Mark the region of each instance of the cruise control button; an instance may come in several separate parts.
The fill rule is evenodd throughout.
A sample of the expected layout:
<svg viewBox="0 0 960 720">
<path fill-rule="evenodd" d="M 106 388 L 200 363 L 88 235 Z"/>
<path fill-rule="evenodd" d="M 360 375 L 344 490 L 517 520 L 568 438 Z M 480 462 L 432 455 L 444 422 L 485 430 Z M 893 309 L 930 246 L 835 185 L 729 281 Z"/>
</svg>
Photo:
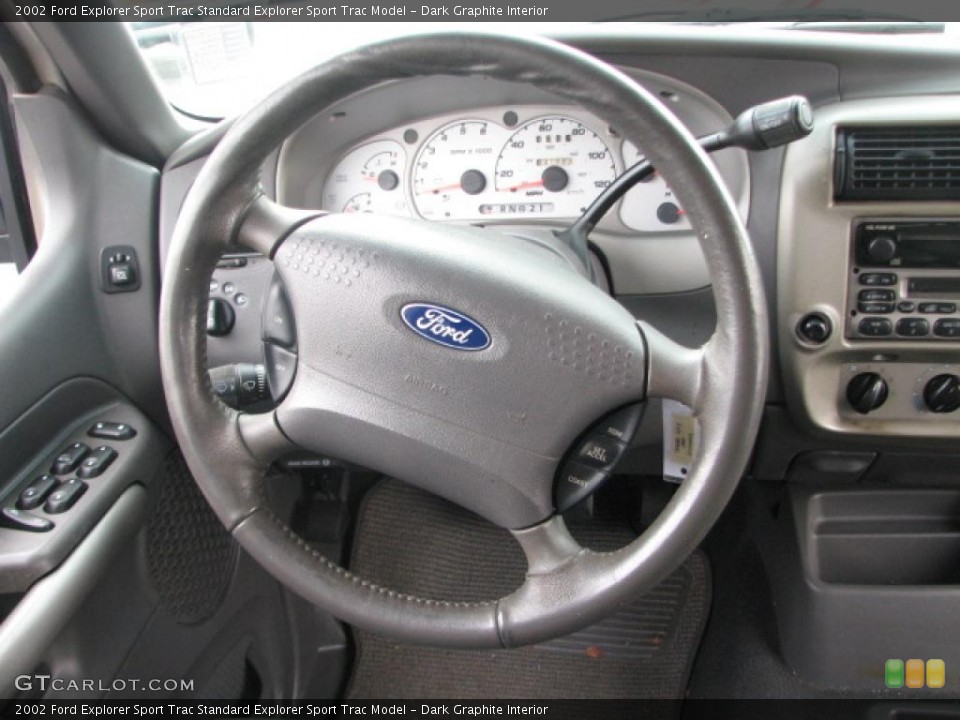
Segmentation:
<svg viewBox="0 0 960 720">
<path fill-rule="evenodd" d="M 33 480 L 30 485 L 21 492 L 18 499 L 17 507 L 22 510 L 30 510 L 39 507 L 50 493 L 59 484 L 54 476 L 46 474 Z"/>
<path fill-rule="evenodd" d="M 131 439 L 136 436 L 136 430 L 128 424 L 124 423 L 108 422 L 96 422 L 88 431 L 88 436 L 102 439 L 123 440 Z"/>
<path fill-rule="evenodd" d="M 117 458 L 117 452 L 108 446 L 100 446 L 92 451 L 90 455 L 81 465 L 77 473 L 79 477 L 86 478 L 92 478 L 101 475 L 107 468 Z"/>
<path fill-rule="evenodd" d="M 580 446 L 575 456 L 576 460 L 584 464 L 608 470 L 612 468 L 620 458 L 626 449 L 626 445 L 613 439 L 601 436 L 593 436 L 586 439 Z"/>
<path fill-rule="evenodd" d="M 894 286 L 897 282 L 897 275 L 893 273 L 864 273 L 859 276 L 859 284 L 865 286 Z"/>
<path fill-rule="evenodd" d="M 268 382 L 272 398 L 278 402 L 284 398 L 291 387 L 295 377 L 297 366 L 297 355 L 269 342 L 264 344 L 265 363 Z"/>
<path fill-rule="evenodd" d="M 286 348 L 293 348 L 296 343 L 296 330 L 292 312 L 282 284 L 275 276 L 269 288 L 262 318 L 262 339 L 277 344 Z"/>
<path fill-rule="evenodd" d="M 74 471 L 80 463 L 87 455 L 89 451 L 89 447 L 84 443 L 76 442 L 65 448 L 56 458 L 53 465 L 52 472 L 59 475 L 66 474 Z"/>
<path fill-rule="evenodd" d="M 960 319 L 954 319 L 940 319 L 935 322 L 933 330 L 933 334 L 939 337 L 953 338 L 960 337 Z"/>
<path fill-rule="evenodd" d="M 598 433 L 628 444 L 632 439 L 643 415 L 643 404 L 637 404 L 618 411 L 603 419 L 597 426 Z"/>
<path fill-rule="evenodd" d="M 892 322 L 887 318 L 869 317 L 861 320 L 858 325 L 858 332 L 862 335 L 870 337 L 878 337 L 887 336 L 891 334 L 893 330 Z"/>
<path fill-rule="evenodd" d="M 5 507 L 0 512 L 0 526 L 12 529 L 34 532 L 45 532 L 50 530 L 55 526 L 50 520 L 15 508 Z"/>
<path fill-rule="evenodd" d="M 895 307 L 893 303 L 882 303 L 875 302 L 871 303 L 859 303 L 858 308 L 859 312 L 867 314 L 885 314 L 892 313 Z"/>
<path fill-rule="evenodd" d="M 863 303 L 876 302 L 895 302 L 895 292 L 892 290 L 886 290 L 872 289 L 860 291 L 858 298 L 859 302 Z"/>
<path fill-rule="evenodd" d="M 608 479 L 608 473 L 600 469 L 586 467 L 574 462 L 567 462 L 558 473 L 555 491 L 555 505 L 558 512 L 564 512 L 590 495 Z"/>
<path fill-rule="evenodd" d="M 44 511 L 48 514 L 59 514 L 69 510 L 84 493 L 88 486 L 81 480 L 75 478 L 63 484 L 49 496 L 44 507 Z"/>
<path fill-rule="evenodd" d="M 918 318 L 903 318 L 897 322 L 896 329 L 897 334 L 906 337 L 917 337 L 929 335 L 929 324 L 926 319 Z"/>
</svg>

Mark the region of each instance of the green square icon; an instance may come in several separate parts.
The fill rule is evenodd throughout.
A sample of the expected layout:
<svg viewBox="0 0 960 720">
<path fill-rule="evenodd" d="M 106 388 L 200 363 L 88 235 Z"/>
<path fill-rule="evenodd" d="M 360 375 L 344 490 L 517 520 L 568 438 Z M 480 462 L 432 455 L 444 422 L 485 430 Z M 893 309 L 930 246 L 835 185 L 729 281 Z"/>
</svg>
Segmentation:
<svg viewBox="0 0 960 720">
<path fill-rule="evenodd" d="M 885 664 L 885 682 L 887 688 L 901 688 L 904 684 L 904 661 L 897 659 L 888 659 Z"/>
</svg>

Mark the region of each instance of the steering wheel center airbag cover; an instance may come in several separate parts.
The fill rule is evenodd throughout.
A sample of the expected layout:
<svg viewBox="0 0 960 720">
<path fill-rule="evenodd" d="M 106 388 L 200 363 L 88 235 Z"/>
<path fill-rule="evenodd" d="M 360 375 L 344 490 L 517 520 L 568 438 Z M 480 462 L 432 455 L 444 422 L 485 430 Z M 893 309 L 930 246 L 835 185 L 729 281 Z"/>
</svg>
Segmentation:
<svg viewBox="0 0 960 720">
<path fill-rule="evenodd" d="M 275 258 L 297 320 L 300 366 L 294 386 L 278 414 L 279 424 L 294 443 L 387 472 L 453 500 L 508 528 L 524 527 L 545 519 L 552 511 L 552 481 L 558 461 L 576 436 L 610 409 L 642 398 L 644 383 L 643 343 L 632 316 L 619 304 L 549 253 L 516 239 L 487 230 L 373 216 L 330 215 L 299 228 L 278 248 Z"/>
</svg>

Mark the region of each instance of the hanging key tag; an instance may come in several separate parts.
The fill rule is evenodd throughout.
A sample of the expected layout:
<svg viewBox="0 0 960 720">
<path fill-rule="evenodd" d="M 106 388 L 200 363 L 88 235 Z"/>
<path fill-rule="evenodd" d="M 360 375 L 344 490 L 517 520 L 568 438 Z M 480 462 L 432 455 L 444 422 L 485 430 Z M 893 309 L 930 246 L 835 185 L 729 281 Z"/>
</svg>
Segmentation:
<svg viewBox="0 0 960 720">
<path fill-rule="evenodd" d="M 663 399 L 662 404 L 663 430 L 663 479 L 668 482 L 679 483 L 689 475 L 696 453 L 698 441 L 698 423 L 689 407 L 673 400 Z"/>
</svg>

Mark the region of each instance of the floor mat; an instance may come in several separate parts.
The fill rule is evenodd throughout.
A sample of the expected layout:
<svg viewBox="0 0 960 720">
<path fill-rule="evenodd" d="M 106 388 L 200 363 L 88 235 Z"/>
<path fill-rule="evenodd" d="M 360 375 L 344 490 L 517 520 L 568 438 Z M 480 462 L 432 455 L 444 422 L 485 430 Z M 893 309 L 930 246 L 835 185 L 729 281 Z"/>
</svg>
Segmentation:
<svg viewBox="0 0 960 720">
<path fill-rule="evenodd" d="M 515 698 L 645 698 L 674 699 L 682 697 L 710 607 L 710 572 L 706 556 L 697 551 L 670 578 L 611 618 L 568 637 L 532 647 L 495 651 L 457 651 L 399 644 L 365 632 L 356 631 L 357 659 L 347 695 L 353 698 L 465 698 L 478 699 Z M 478 601 L 505 596 L 523 582 L 525 558 L 510 534 L 443 500 L 391 480 L 372 490 L 360 512 L 351 566 L 355 573 L 397 590 L 435 599 Z M 589 524 L 571 524 L 571 531 L 584 546 L 597 550 L 612 550 L 628 543 L 634 536 L 628 528 Z"/>
</svg>

